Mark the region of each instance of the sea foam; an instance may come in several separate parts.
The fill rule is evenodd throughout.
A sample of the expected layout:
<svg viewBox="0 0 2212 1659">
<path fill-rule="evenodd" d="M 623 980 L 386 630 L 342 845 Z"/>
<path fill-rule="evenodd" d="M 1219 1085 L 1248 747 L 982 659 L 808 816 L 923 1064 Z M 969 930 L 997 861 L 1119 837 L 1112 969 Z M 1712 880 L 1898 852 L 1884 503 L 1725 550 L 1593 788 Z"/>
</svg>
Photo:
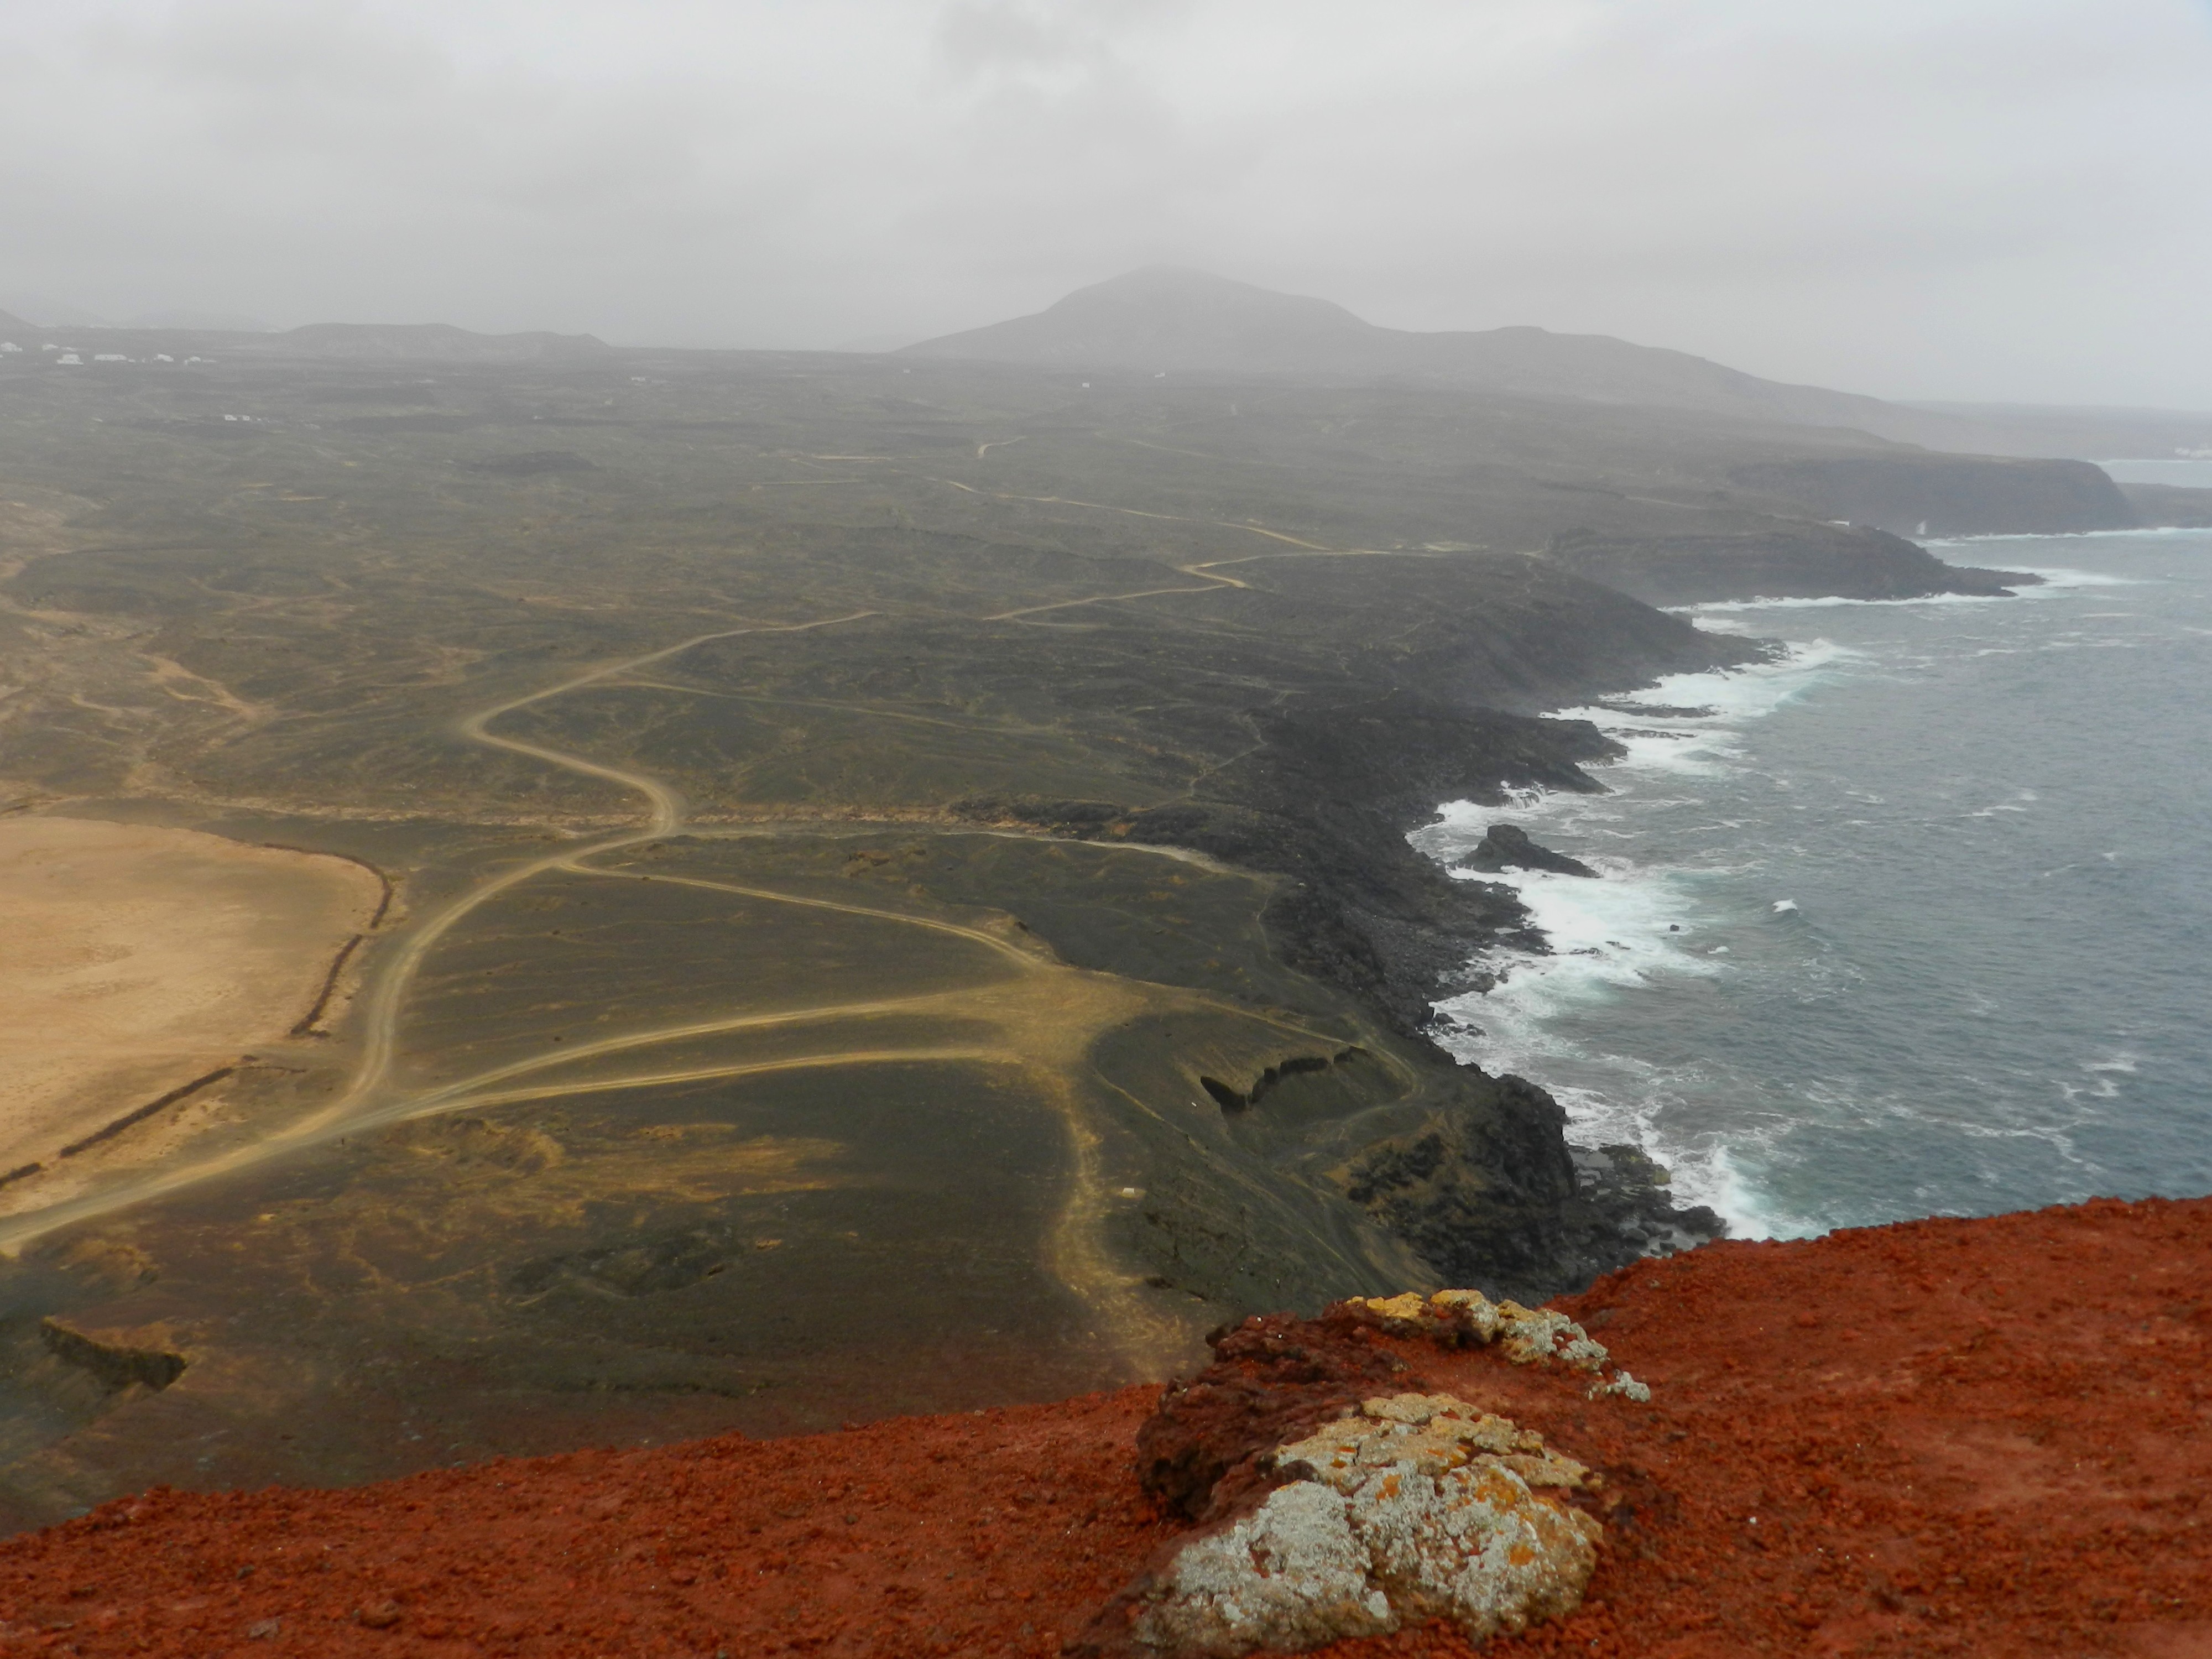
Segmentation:
<svg viewBox="0 0 2212 1659">
<path fill-rule="evenodd" d="M 2034 845 L 2038 771 L 1989 770 L 1984 754 L 2012 755 L 2015 726 L 2002 724 L 1964 757 L 1944 760 L 1950 727 L 1899 718 L 1895 747 L 1856 779 L 1799 737 L 1756 735 L 1764 719 L 1821 690 L 1892 710 L 1916 687 L 1962 687 L 1973 718 L 1992 718 L 1974 689 L 2002 675 L 2033 703 L 2044 683 L 1998 665 L 2043 652 L 2143 646 L 2159 632 L 2134 611 L 2107 614 L 2124 586 L 2172 587 L 2196 578 L 2144 563 L 2145 541 L 2094 550 L 2125 574 L 2036 562 L 2017 601 L 1961 596 L 1900 601 L 1747 601 L 1685 608 L 1702 629 L 1741 636 L 1786 631 L 1799 641 L 1766 662 L 1667 678 L 1643 690 L 1559 714 L 1594 722 L 1626 751 L 1593 769 L 1604 793 L 1510 792 L 1497 807 L 1449 802 L 1412 841 L 1448 866 L 1502 819 L 1585 861 L 1596 880 L 1515 870 L 1503 873 L 1552 947 L 1542 954 L 1500 948 L 1471 965 L 1497 982 L 1438 1003 L 1440 1041 L 1470 1063 L 1537 1080 L 1564 1105 L 1577 1143 L 1636 1142 L 1674 1170 L 1679 1197 L 1718 1209 L 1739 1236 L 1798 1235 L 1917 1212 L 1974 1211 L 1996 1194 L 2029 1204 L 2077 1196 L 2102 1165 L 2073 1143 L 2081 1133 L 2101 1134 L 2104 1159 L 2130 1148 L 2097 1114 L 2126 1109 L 2141 1080 L 2113 1061 L 2135 1051 L 2135 1037 L 2050 1069 L 2029 1054 L 2051 1017 L 2024 1029 L 2008 935 L 1984 940 L 1984 918 L 1962 919 L 1960 938 L 1917 951 L 1924 915 L 1895 915 L 1878 894 L 1844 909 L 1867 874 L 1887 867 L 1893 836 L 1911 879 L 1925 884 L 1954 849 L 1978 872 Z M 2070 889 L 2021 896 L 2023 923 L 2077 902 Z M 1918 1001 L 1908 988 L 1927 963 L 1960 968 Z M 2158 615 L 2168 639 L 2200 619 L 2161 597 Z M 2106 867 L 2083 855 L 2051 874 Z M 2076 601 L 2056 629 L 2048 603 Z M 1885 849 L 1861 857 L 1850 838 Z M 2010 563 L 1986 549 L 1973 562 Z"/>
<path fill-rule="evenodd" d="M 1597 1010 L 1625 991 L 1731 973 L 1729 945 L 1714 938 L 1710 899 L 1701 888 L 1712 872 L 1644 865 L 1591 848 L 1589 843 L 1622 835 L 1621 822 L 1655 805 L 1694 805 L 1699 779 L 1721 775 L 1739 763 L 1741 730 L 1859 662 L 1858 654 L 1823 640 L 1793 646 L 1770 660 L 1723 670 L 1678 674 L 1606 703 L 1559 710 L 1559 717 L 1591 720 L 1627 751 L 1601 769 L 1606 794 L 1512 791 L 1503 806 L 1446 802 L 1437 821 L 1410 837 L 1416 846 L 1447 866 L 1480 842 L 1490 823 L 1508 818 L 1534 832 L 1569 833 L 1597 878 L 1512 869 L 1494 876 L 1454 870 L 1458 877 L 1510 885 L 1551 946 L 1549 955 L 1501 949 L 1477 964 L 1499 982 L 1436 1004 L 1444 1047 L 1488 1071 L 1524 1073 L 1544 1082 L 1570 1115 L 1571 1133 L 1583 1143 L 1635 1142 L 1674 1170 L 1679 1200 L 1712 1206 L 1741 1237 L 1805 1230 L 1769 1212 L 1746 1187 L 1725 1145 L 1711 1135 L 1677 1139 L 1662 1121 L 1681 1081 L 1652 1067 L 1628 1067 L 1636 1085 L 1620 1088 L 1619 1057 L 1607 1057 L 1606 1081 L 1593 1087 L 1576 1081 L 1586 1059 L 1554 1029 L 1565 1017 Z M 1769 913 L 1777 926 L 1796 921 L 1795 902 L 1779 900 Z"/>
</svg>

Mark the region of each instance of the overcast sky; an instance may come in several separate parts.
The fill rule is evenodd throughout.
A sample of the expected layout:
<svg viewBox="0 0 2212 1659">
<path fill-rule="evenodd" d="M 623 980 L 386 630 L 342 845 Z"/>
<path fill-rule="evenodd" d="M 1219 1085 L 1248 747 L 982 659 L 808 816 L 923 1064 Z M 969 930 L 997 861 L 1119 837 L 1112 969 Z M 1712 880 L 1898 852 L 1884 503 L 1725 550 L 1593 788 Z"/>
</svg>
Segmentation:
<svg viewBox="0 0 2212 1659">
<path fill-rule="evenodd" d="M 1040 308 L 1067 289 L 1141 264 L 1170 261 L 1344 302 L 1375 322 L 1425 330 L 1530 323 L 1683 348 L 1762 374 L 1893 396 L 2212 405 L 2212 0 L 0 0 L 0 303 L 123 318 L 161 310 L 589 331 L 618 343 L 804 347 L 925 336 Z"/>
</svg>

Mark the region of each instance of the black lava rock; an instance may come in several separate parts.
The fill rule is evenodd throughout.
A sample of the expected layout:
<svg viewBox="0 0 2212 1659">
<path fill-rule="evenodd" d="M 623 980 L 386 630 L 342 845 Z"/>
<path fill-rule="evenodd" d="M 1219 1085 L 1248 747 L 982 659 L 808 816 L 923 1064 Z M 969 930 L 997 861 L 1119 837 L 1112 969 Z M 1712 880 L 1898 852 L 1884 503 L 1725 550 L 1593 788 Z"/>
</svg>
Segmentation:
<svg viewBox="0 0 2212 1659">
<path fill-rule="evenodd" d="M 1595 878 L 1597 872 L 1579 860 L 1544 848 L 1532 841 L 1524 830 L 1510 824 L 1492 824 L 1480 844 L 1457 861 L 1457 866 L 1495 874 L 1509 867 L 1540 870 L 1583 878 Z"/>
</svg>

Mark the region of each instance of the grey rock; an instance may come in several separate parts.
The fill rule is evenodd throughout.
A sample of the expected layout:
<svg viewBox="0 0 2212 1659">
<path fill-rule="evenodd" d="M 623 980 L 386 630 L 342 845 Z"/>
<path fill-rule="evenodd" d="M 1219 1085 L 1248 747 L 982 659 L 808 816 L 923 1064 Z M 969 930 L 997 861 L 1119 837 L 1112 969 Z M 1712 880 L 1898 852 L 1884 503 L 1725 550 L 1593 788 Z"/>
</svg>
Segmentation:
<svg viewBox="0 0 2212 1659">
<path fill-rule="evenodd" d="M 1206 1659 L 1225 1659 L 1261 1650 L 1301 1650 L 1349 1636 L 1385 1633 L 1398 1626 L 1386 1595 L 1370 1582 L 1370 1553 L 1353 1532 L 1346 1498 L 1320 1483 L 1299 1482 L 1277 1489 L 1258 1510 L 1218 1534 L 1198 1540 L 1180 1553 L 1169 1576 L 1167 1598 L 1146 1608 L 1135 1630 L 1139 1643 L 1158 1652 Z"/>
</svg>

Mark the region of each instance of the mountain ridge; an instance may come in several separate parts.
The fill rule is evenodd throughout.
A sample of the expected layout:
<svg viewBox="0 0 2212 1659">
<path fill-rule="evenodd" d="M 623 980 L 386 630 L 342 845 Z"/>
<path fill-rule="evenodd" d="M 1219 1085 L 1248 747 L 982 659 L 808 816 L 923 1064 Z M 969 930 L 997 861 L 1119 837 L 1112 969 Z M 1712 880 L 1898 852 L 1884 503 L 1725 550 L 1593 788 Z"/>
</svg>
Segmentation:
<svg viewBox="0 0 2212 1659">
<path fill-rule="evenodd" d="M 919 342 L 897 355 L 1156 374 L 1184 373 L 1430 380 L 1509 392 L 1600 404 L 1673 407 L 1766 422 L 1853 428 L 1890 441 L 1973 453 L 2051 454 L 2047 434 L 1990 415 L 1895 404 L 1859 394 L 1764 379 L 1691 354 L 1601 335 L 1563 334 L 1529 325 L 1423 333 L 1371 325 L 1332 301 L 1285 294 L 1188 268 L 1154 264 L 1073 291 L 1041 312 Z"/>
</svg>

